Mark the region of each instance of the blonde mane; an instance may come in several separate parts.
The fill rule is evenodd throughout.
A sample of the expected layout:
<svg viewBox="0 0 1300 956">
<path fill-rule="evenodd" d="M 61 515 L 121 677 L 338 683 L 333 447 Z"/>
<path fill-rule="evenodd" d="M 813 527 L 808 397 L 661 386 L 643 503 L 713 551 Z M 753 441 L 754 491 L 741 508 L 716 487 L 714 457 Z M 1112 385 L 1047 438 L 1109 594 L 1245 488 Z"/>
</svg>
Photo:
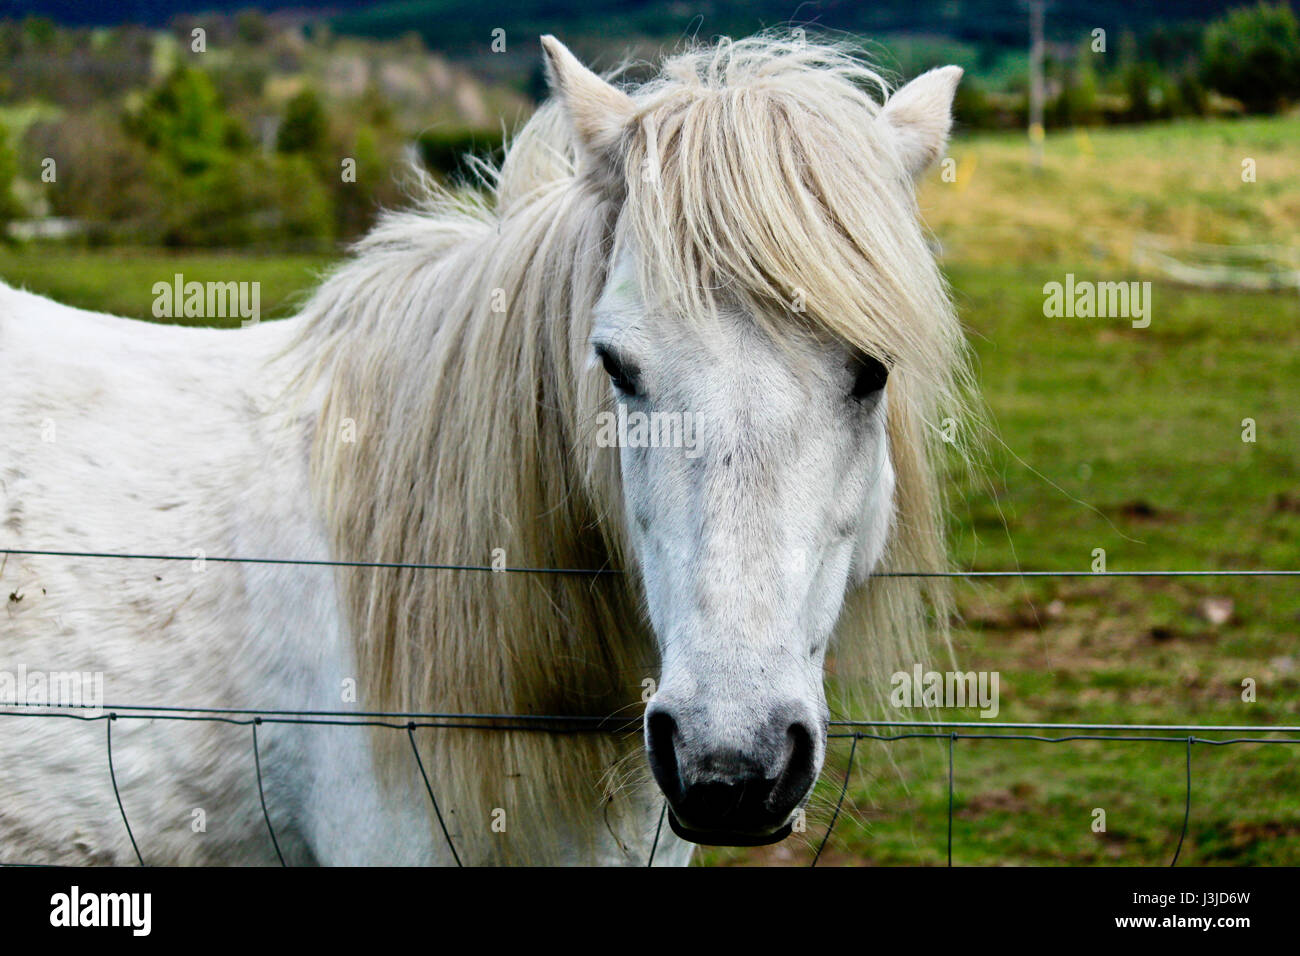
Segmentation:
<svg viewBox="0 0 1300 956">
<path fill-rule="evenodd" d="M 387 215 L 310 301 L 290 359 L 299 365 L 298 383 L 319 407 L 313 451 L 313 488 L 339 560 L 488 565 L 500 548 L 509 567 L 630 568 L 624 544 L 617 452 L 593 441 L 596 413 L 610 406 L 607 384 L 588 358 L 591 314 L 617 243 L 634 242 L 642 257 L 643 285 L 661 306 L 705 322 L 723 299 L 742 301 L 773 335 L 833 335 L 891 363 L 889 436 L 897 477 L 897 519 L 883 571 L 936 571 L 945 568 L 942 502 L 935 474 L 940 420 L 962 417 L 965 367 L 961 334 L 920 225 L 895 144 L 878 130 L 880 78 L 847 50 L 766 37 L 687 51 L 666 61 L 658 79 L 631 90 L 638 114 L 619 146 L 622 176 L 595 177 L 558 104 L 545 104 L 523 127 L 485 191 L 472 194 L 431 186 L 418 209 Z M 643 682 L 658 671 L 635 577 L 345 568 L 340 583 L 367 710 L 640 716 Z M 659 799 L 640 760 L 637 736 L 424 730 L 425 760 L 458 850 L 472 861 L 553 858 L 557 834 L 583 833 L 602 813 L 620 839 L 639 841 Z M 943 590 L 912 579 L 876 578 L 852 594 L 841 621 L 836 662 L 839 674 L 881 676 L 919 659 L 928 619 L 945 629 L 949 607 Z M 388 773 L 412 774 L 409 751 L 391 750 L 382 758 Z M 495 808 L 508 812 L 504 835 L 488 828 Z"/>
</svg>

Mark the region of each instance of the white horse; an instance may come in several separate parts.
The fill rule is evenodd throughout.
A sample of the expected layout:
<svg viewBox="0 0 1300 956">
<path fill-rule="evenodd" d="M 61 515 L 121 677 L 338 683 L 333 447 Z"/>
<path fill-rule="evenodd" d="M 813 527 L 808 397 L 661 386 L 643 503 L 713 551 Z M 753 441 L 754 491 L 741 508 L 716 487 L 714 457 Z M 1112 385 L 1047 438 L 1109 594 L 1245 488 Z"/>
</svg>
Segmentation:
<svg viewBox="0 0 1300 956">
<path fill-rule="evenodd" d="M 783 838 L 823 767 L 828 717 L 822 667 L 832 641 L 839 675 L 911 665 L 931 611 L 946 621 L 943 592 L 879 572 L 941 570 L 944 552 L 934 459 L 939 421 L 961 415 L 966 378 L 963 340 L 917 215 L 913 182 L 944 150 L 958 68 L 935 69 L 889 95 L 877 75 L 844 49 L 769 36 L 696 49 L 666 60 L 659 78 L 631 90 L 611 86 L 550 37 L 542 39 L 556 97 L 529 120 L 476 198 L 432 188 L 420 209 L 386 216 L 295 318 L 234 331 L 167 327 L 82 311 L 0 285 L 0 609 L 0 674 L 100 673 L 105 704 L 295 710 L 593 715 L 644 716 L 644 736 L 426 729 L 414 733 L 448 832 L 438 826 L 404 730 L 267 723 L 259 728 L 261 776 L 270 821 L 287 862 L 431 864 L 495 862 L 646 863 L 686 863 L 694 843 L 761 843 Z M 111 724 L 116 795 L 106 767 L 105 723 L 4 715 L 0 720 L 0 862 L 121 863 L 136 859 L 115 798 L 118 794 L 146 863 L 273 863 L 247 725 L 123 718 Z M 604 576 L 214 562 L 202 556 L 627 570 Z M 193 563 L 17 553 L 37 551 L 196 555 Z"/>
</svg>

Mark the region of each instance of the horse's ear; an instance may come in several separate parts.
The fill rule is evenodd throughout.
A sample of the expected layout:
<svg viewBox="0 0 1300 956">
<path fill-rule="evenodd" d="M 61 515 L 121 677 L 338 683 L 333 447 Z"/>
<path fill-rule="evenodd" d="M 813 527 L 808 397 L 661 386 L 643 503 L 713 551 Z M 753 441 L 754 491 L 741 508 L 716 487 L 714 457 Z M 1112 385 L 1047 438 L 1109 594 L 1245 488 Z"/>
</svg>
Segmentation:
<svg viewBox="0 0 1300 956">
<path fill-rule="evenodd" d="M 546 60 L 549 83 L 552 89 L 562 100 L 582 148 L 590 158 L 608 167 L 615 165 L 621 141 L 635 111 L 632 99 L 588 69 L 554 36 L 547 35 L 540 37 Z"/>
<path fill-rule="evenodd" d="M 962 67 L 946 66 L 928 71 L 897 90 L 886 102 L 880 115 L 894 130 L 900 146 L 900 152 L 908 173 L 916 180 L 943 154 L 952 125 L 952 104 L 957 86 L 963 74 Z"/>
</svg>

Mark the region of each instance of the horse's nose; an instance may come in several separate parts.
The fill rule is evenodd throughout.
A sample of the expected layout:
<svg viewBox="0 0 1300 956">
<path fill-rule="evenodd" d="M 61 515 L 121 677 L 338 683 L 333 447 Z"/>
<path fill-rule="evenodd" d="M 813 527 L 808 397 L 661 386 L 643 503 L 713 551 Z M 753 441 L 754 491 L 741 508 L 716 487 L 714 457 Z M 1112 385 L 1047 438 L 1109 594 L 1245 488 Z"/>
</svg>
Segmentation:
<svg viewBox="0 0 1300 956">
<path fill-rule="evenodd" d="M 771 843 L 789 834 L 788 818 L 810 789 L 817 775 L 817 745 L 813 725 L 796 705 L 779 706 L 744 748 L 711 741 L 705 726 L 692 730 L 685 712 L 680 714 L 670 705 L 653 702 L 647 712 L 646 735 L 650 766 L 672 809 L 673 829 L 682 837 L 702 843 L 734 845 Z"/>
</svg>

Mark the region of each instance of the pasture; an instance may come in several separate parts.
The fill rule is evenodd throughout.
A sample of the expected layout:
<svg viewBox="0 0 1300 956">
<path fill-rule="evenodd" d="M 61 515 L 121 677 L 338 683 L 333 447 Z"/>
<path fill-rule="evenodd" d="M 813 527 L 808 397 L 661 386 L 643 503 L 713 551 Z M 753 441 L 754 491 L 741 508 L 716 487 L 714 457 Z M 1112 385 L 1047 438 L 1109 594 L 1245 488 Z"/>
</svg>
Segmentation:
<svg viewBox="0 0 1300 956">
<path fill-rule="evenodd" d="M 1108 570 L 1300 568 L 1300 296 L 1186 289 L 1131 270 L 1125 257 L 1136 232 L 1149 231 L 1197 242 L 1286 243 L 1300 218 L 1300 119 L 1168 124 L 1048 136 L 1045 171 L 1030 175 L 1022 138 L 997 134 L 956 140 L 957 183 L 931 173 L 921 203 L 945 250 L 944 265 L 976 354 L 978 377 L 994 431 L 985 465 L 973 479 L 953 461 L 953 558 L 959 568 L 1087 571 L 1095 548 L 1104 548 Z M 961 668 L 1001 673 L 1001 721 L 1255 724 L 1300 722 L 1300 599 L 1294 579 L 1073 579 L 956 582 L 961 614 L 953 639 Z M 1180 744 L 961 742 L 956 747 L 953 859 L 956 864 L 1164 864 L 1172 856 L 1182 821 L 1185 750 Z M 14 247 L 0 250 L 0 278 L 80 307 L 149 318 L 153 284 L 181 271 L 188 280 L 259 280 L 264 318 L 284 316 L 330 257 L 170 254 L 158 251 Z M 1182 861 L 1207 864 L 1300 864 L 1300 750 L 1285 745 L 1194 749 L 1195 790 Z M 940 864 L 945 860 L 947 748 L 936 741 L 863 742 L 842 818 L 822 860 L 836 864 Z M 1042 286 L 1070 274 L 1098 280 L 1152 279 L 1152 322 L 1138 330 L 1126 319 L 1045 318 Z M 848 745 L 833 747 L 805 835 L 762 850 L 706 850 L 705 863 L 807 863 L 840 788 Z M 1241 182 L 1241 159 L 1257 160 L 1258 182 Z M 1092 832 L 1093 809 L 1106 810 L 1107 830 Z M 1245 678 L 1257 682 L 1256 702 L 1240 699 Z M 1246 417 L 1257 423 L 1254 443 L 1241 440 Z"/>
</svg>

